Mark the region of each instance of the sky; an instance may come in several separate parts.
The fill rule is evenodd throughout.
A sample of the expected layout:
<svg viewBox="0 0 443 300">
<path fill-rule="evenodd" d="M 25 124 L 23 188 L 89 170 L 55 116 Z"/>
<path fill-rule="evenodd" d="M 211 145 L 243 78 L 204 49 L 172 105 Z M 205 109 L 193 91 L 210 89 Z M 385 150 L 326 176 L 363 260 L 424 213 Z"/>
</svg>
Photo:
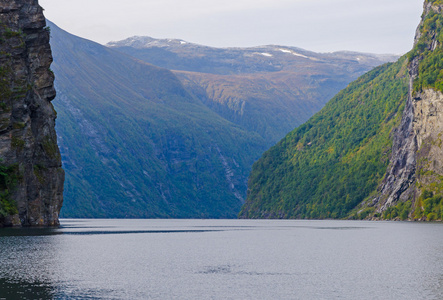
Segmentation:
<svg viewBox="0 0 443 300">
<path fill-rule="evenodd" d="M 124 0 L 39 0 L 40 5 L 45 9 L 45 16 L 61 28 L 75 35 L 104 44 L 111 41 L 117 41 L 136 35 L 157 38 L 175 38 L 199 44 L 217 47 L 246 47 L 272 44 L 277 45 L 298 47 L 317 52 L 329 52 L 343 50 L 377 53 L 403 54 L 411 49 L 415 30 L 419 22 L 423 7 L 423 0 Z"/>
</svg>

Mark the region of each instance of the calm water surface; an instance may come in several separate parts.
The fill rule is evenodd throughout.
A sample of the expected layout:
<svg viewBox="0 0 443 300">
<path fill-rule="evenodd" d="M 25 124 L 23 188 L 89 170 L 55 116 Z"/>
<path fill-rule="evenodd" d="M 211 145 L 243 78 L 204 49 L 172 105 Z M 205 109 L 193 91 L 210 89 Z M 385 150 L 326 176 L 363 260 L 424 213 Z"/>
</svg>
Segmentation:
<svg viewBox="0 0 443 300">
<path fill-rule="evenodd" d="M 443 224 L 390 222 L 238 220 L 63 220 L 60 229 L 0 229 L 0 299 L 443 299 Z"/>
</svg>

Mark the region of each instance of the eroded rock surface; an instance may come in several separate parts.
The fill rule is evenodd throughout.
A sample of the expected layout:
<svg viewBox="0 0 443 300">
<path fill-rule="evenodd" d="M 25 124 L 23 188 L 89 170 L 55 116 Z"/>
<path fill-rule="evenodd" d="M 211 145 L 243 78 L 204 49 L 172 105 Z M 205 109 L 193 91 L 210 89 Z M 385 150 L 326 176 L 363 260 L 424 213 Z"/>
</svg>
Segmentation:
<svg viewBox="0 0 443 300">
<path fill-rule="evenodd" d="M 50 68 L 52 57 L 49 41 L 51 31 L 46 26 L 46 22 L 37 0 L 0 0 L 0 165 L 8 168 L 8 180 L 3 176 L 4 183 L 0 183 L 2 198 L 0 213 L 0 226 L 53 226 L 59 224 L 58 218 L 63 200 L 64 171 L 61 167 L 61 159 L 56 139 L 55 124 L 56 113 L 50 101 L 55 98 L 54 75 Z M 11 203 L 18 209 L 5 208 Z"/>
<path fill-rule="evenodd" d="M 443 155 L 442 146 L 443 124 L 443 94 L 431 88 L 426 88 L 419 91 L 414 90 L 414 82 L 420 76 L 419 65 L 424 56 L 418 54 L 409 64 L 409 75 L 410 79 L 409 90 L 409 96 L 404 111 L 401 125 L 393 133 L 393 142 L 392 155 L 388 169 L 383 181 L 378 190 L 378 195 L 372 201 L 378 212 L 382 212 L 399 201 L 405 201 L 410 200 L 415 203 L 423 190 L 433 184 L 439 183 L 443 174 Z M 432 13 L 441 14 L 443 10 L 443 5 L 435 5 L 431 2 L 425 0 L 423 17 L 417 29 L 414 42 L 416 48 L 423 34 L 423 26 L 427 16 Z M 439 44 L 437 33 L 433 33 L 424 46 L 429 53 L 434 52 Z"/>
</svg>

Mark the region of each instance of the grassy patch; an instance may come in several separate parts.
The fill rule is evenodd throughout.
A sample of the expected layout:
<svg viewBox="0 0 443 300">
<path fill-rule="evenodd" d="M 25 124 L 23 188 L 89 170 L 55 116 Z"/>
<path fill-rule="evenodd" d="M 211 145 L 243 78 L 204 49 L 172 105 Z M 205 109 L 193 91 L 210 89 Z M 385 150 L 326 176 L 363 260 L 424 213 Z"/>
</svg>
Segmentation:
<svg viewBox="0 0 443 300">
<path fill-rule="evenodd" d="M 11 215 L 17 214 L 18 212 L 15 201 L 10 198 L 10 192 L 16 185 L 18 177 L 17 174 L 17 165 L 10 166 L 6 166 L 0 163 L 0 217 L 5 217 Z"/>
<path fill-rule="evenodd" d="M 53 159 L 57 159 L 59 156 L 59 152 L 57 143 L 51 137 L 47 136 L 43 139 L 42 144 L 42 146 L 44 150 L 49 157 Z"/>
</svg>

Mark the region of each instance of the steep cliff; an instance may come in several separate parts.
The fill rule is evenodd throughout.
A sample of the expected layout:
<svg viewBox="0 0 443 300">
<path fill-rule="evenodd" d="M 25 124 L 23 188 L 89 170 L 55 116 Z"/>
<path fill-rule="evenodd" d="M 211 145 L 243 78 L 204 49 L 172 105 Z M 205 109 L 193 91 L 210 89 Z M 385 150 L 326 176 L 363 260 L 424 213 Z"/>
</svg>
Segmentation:
<svg viewBox="0 0 443 300">
<path fill-rule="evenodd" d="M 57 144 L 55 129 L 56 113 L 50 101 L 55 99 L 54 76 L 50 68 L 52 57 L 49 42 L 50 33 L 46 26 L 45 19 L 37 0 L 0 0 L 0 226 L 53 226 L 58 224 L 58 218 L 63 199 L 63 190 L 64 172 L 61 167 L 61 158 Z"/>
<path fill-rule="evenodd" d="M 408 54 L 409 60 L 409 94 L 401 125 L 394 135 L 394 143 L 390 165 L 383 181 L 378 190 L 378 195 L 367 205 L 374 205 L 377 212 L 384 212 L 385 218 L 395 218 L 398 214 L 396 207 L 406 202 L 409 209 L 409 218 L 430 220 L 443 218 L 442 209 L 443 205 L 441 197 L 443 190 L 443 156 L 442 145 L 443 123 L 443 23 L 443 2 L 435 1 L 425 1 L 422 19 L 418 27 L 414 41 L 414 49 Z"/>
</svg>

